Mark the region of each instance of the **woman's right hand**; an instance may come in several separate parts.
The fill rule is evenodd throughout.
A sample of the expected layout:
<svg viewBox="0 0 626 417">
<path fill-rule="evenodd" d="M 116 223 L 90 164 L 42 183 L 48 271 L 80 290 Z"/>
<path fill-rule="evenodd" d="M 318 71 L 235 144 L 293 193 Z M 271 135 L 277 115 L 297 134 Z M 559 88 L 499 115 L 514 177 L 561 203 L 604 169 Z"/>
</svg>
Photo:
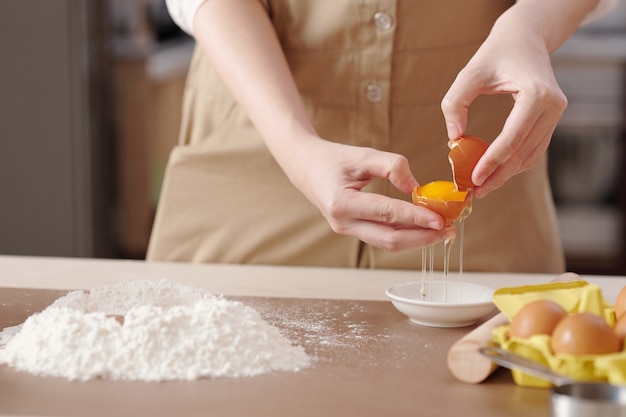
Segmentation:
<svg viewBox="0 0 626 417">
<path fill-rule="evenodd" d="M 283 168 L 293 182 L 320 211 L 336 233 L 353 236 L 378 248 L 389 251 L 397 251 L 422 247 L 437 243 L 454 235 L 454 228 L 444 228 L 443 218 L 434 212 L 407 201 L 363 190 L 375 177 L 388 181 L 400 191 L 410 195 L 414 187 L 418 184 L 411 172 L 406 158 L 400 155 L 368 148 L 351 146 L 325 141 L 314 136 L 304 141 L 288 163 L 283 164 Z"/>
</svg>

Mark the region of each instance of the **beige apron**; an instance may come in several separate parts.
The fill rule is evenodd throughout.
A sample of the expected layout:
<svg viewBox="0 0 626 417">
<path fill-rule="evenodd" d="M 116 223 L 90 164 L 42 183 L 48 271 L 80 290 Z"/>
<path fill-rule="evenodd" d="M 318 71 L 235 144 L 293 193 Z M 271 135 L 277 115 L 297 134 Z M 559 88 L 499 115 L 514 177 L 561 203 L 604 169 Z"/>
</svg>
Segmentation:
<svg viewBox="0 0 626 417">
<path fill-rule="evenodd" d="M 439 103 L 456 76 L 487 35 L 495 19 L 513 2 L 504 0 L 277 0 L 269 2 L 271 17 L 310 116 L 319 134 L 326 139 L 359 146 L 367 146 L 402 154 L 410 160 L 413 173 L 421 184 L 437 179 L 451 180 L 445 125 Z M 243 110 L 238 106 L 200 50 L 195 52 L 186 88 L 180 144 L 171 153 L 148 253 L 148 260 L 415 269 L 421 267 L 421 250 L 388 253 L 367 245 L 354 238 L 335 234 L 316 208 L 287 180 Z M 544 159 L 537 168 L 513 178 L 505 186 L 482 200 L 475 200 L 473 214 L 465 221 L 465 270 L 558 273 L 565 268 Z M 468 133 L 491 140 L 498 134 L 513 102 L 509 96 L 480 97 L 470 110 Z M 409 199 L 385 181 L 375 181 L 366 190 Z M 437 245 L 436 264 L 441 269 L 441 245 Z M 457 268 L 457 256 L 453 255 L 451 269 Z"/>
</svg>

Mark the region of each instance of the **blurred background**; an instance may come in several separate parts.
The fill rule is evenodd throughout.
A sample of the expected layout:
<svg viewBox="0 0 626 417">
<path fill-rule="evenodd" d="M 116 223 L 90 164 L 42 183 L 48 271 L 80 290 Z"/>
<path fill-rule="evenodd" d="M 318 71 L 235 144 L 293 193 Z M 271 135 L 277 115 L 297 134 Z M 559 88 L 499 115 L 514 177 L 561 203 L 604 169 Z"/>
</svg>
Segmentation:
<svg viewBox="0 0 626 417">
<path fill-rule="evenodd" d="M 0 254 L 140 259 L 144 257 L 167 156 L 177 140 L 183 89 L 194 41 L 178 29 L 170 19 L 163 0 L 0 0 L 0 171 Z M 622 0 L 617 9 L 601 20 L 582 29 L 552 56 L 556 74 L 570 104 L 554 136 L 549 155 L 550 173 L 569 270 L 578 273 L 626 275 L 626 198 L 625 151 L 626 6 Z"/>
</svg>

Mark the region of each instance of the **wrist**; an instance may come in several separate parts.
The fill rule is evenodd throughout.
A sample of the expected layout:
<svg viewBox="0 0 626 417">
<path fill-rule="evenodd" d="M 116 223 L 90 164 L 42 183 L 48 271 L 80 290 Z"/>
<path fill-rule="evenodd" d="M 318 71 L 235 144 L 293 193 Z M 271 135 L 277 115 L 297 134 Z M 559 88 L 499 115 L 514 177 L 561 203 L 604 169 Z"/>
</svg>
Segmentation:
<svg viewBox="0 0 626 417">
<path fill-rule="evenodd" d="M 284 118 L 272 128 L 266 129 L 259 129 L 265 143 L 270 152 L 283 171 L 292 183 L 299 189 L 302 182 L 302 176 L 305 170 L 304 168 L 311 165 L 319 156 L 323 152 L 322 147 L 329 142 L 319 137 L 312 126 L 307 120 L 302 122 L 290 121 Z"/>
<path fill-rule="evenodd" d="M 528 34 L 535 34 L 540 37 L 548 53 L 552 53 L 576 31 L 587 15 L 595 9 L 600 0 L 517 0 L 519 1 L 500 17 L 504 20 L 509 20 L 506 25 L 512 24 L 523 30 Z"/>
</svg>

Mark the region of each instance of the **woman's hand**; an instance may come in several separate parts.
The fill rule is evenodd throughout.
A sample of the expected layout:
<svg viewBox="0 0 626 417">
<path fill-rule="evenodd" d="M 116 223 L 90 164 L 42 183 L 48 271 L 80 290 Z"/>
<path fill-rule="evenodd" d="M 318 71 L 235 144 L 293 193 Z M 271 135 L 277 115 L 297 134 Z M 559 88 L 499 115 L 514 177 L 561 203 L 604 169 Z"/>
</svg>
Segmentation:
<svg viewBox="0 0 626 417">
<path fill-rule="evenodd" d="M 479 199 L 504 184 L 511 177 L 535 166 L 547 149 L 553 132 L 567 105 L 567 100 L 556 81 L 550 61 L 550 54 L 571 35 L 585 15 L 595 6 L 597 0 L 558 1 L 520 0 L 499 18 L 488 37 L 466 66 L 459 74 L 442 101 L 442 107 L 450 139 L 454 139 L 465 133 L 468 109 L 474 98 L 484 94 L 511 94 L 516 102 L 501 131 L 477 165 L 472 175 L 473 182 L 478 185 L 474 194 Z"/>
<path fill-rule="evenodd" d="M 410 194 L 418 184 L 411 172 L 406 158 L 400 155 L 367 148 L 344 145 L 315 138 L 311 138 L 293 155 L 293 159 L 283 168 L 293 182 L 321 212 L 336 233 L 354 236 L 367 243 L 390 252 L 427 246 L 444 240 L 454 235 L 453 228 L 444 228 L 443 218 L 434 212 L 406 201 L 362 190 L 375 178 L 387 180 L 403 193 Z"/>
</svg>

